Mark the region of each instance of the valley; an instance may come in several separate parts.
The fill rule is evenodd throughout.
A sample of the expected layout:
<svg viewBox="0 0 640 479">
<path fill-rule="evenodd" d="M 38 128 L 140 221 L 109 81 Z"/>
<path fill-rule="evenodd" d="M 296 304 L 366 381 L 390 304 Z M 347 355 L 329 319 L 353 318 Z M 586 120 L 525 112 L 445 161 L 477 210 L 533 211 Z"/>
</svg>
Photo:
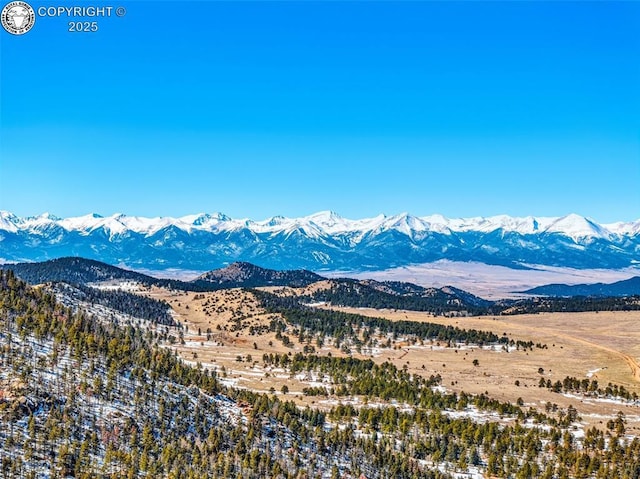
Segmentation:
<svg viewBox="0 0 640 479">
<path fill-rule="evenodd" d="M 111 6 L 69 7 L 8 0 L 0 14 L 0 352 L 0 479 L 640 479 L 640 25 L 640 1 L 280 1 L 124 2 Z"/>
<path fill-rule="evenodd" d="M 596 380 L 601 387 L 611 383 L 623 386 L 631 393 L 640 394 L 637 359 L 640 355 L 640 312 L 616 312 L 548 313 L 510 316 L 449 318 L 420 312 L 322 306 L 332 310 L 399 321 L 425 322 L 490 332 L 527 342 L 543 344 L 544 348 L 503 347 L 495 344 L 485 346 L 458 344 L 435 340 L 414 342 L 409 336 L 393 339 L 388 347 L 380 346 L 348 353 L 326 341 L 322 348 L 313 347 L 317 355 L 371 359 L 377 364 L 389 362 L 399 369 L 427 378 L 432 375 L 442 376 L 442 388 L 450 392 L 488 395 L 501 401 L 515 403 L 520 400 L 527 406 L 544 410 L 547 403 L 565 408 L 571 405 L 581 412 L 583 427 L 595 426 L 601 428 L 621 410 L 627 417 L 629 433 L 640 435 L 640 402 L 591 397 L 539 387 L 540 380 L 562 381 L 567 377 Z M 225 383 L 259 392 L 280 392 L 287 385 L 287 396 L 298 403 L 326 409 L 349 398 L 336 397 L 318 398 L 304 396 L 303 389 L 319 383 L 308 374 L 292 375 L 283 369 L 266 367 L 262 359 L 264 353 L 294 354 L 304 352 L 306 346 L 317 344 L 308 340 L 301 343 L 295 337 L 287 347 L 268 328 L 273 315 L 263 310 L 250 292 L 238 289 L 198 294 L 155 289 L 145 292 L 148 296 L 167 301 L 172 306 L 180 323 L 186 326 L 183 345 L 172 345 L 186 361 L 224 372 Z M 381 335 L 381 345 L 389 338 Z M 213 332 L 207 341 L 207 328 Z M 321 385 L 330 389 L 331 383 Z"/>
<path fill-rule="evenodd" d="M 204 274 L 190 282 L 160 280 L 79 257 L 15 267 L 35 284 L 34 289 L 15 279 L 11 271 L 0 271 L 0 302 L 5 320 L 1 322 L 0 420 L 11 426 L 0 434 L 2 465 L 31 478 L 90 477 L 98 471 L 107 477 L 231 477 L 334 478 L 433 477 L 627 477 L 635 468 L 640 436 L 638 297 L 540 298 L 491 302 L 453 287 L 427 288 L 411 283 L 324 278 L 305 271 L 273 271 L 242 262 Z M 65 425 L 49 438 L 46 429 L 66 416 L 79 418 L 76 427 Z M 102 436 L 90 433 L 98 423 Z"/>
</svg>

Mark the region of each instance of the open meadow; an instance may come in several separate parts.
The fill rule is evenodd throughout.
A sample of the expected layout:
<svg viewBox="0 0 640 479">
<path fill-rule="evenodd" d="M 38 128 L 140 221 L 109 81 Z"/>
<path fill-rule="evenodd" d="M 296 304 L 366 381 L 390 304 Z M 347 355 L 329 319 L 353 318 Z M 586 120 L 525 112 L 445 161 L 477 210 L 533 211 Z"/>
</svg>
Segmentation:
<svg viewBox="0 0 640 479">
<path fill-rule="evenodd" d="M 541 381 L 555 383 L 569 377 L 598 382 L 598 387 L 605 388 L 609 382 L 623 387 L 630 393 L 640 394 L 640 367 L 636 358 L 640 357 L 640 312 L 552 313 L 526 315 L 448 318 L 427 313 L 359 308 L 324 307 L 330 309 L 393 320 L 427 322 L 492 332 L 500 336 L 505 334 L 511 339 L 535 343 L 529 348 L 496 345 L 450 344 L 437 341 L 418 341 L 397 336 L 388 347 L 363 348 L 350 354 L 355 358 L 370 359 L 377 363 L 390 362 L 398 368 L 426 377 L 439 374 L 442 378 L 441 386 L 451 392 L 486 393 L 493 398 L 549 411 L 556 405 L 560 408 L 576 407 L 584 426 L 594 425 L 601 428 L 620 411 L 627 417 L 627 434 L 640 436 L 640 403 L 612 397 L 589 397 L 579 392 L 558 392 L 539 386 Z M 280 315 L 265 312 L 251 293 L 238 289 L 202 293 L 180 292 L 154 288 L 144 294 L 167 301 L 186 330 L 183 334 L 184 345 L 177 341 L 172 345 L 184 360 L 218 370 L 223 383 L 262 392 L 274 392 L 280 396 L 284 385 L 288 389 L 287 396 L 302 405 L 325 408 L 345 400 L 332 395 L 328 397 L 306 396 L 301 393 L 304 388 L 314 386 L 332 387 L 328 379 L 306 374 L 293 375 L 284 369 L 265 365 L 262 359 L 264 353 L 301 353 L 306 343 L 300 343 L 295 335 L 290 333 L 291 341 L 287 346 L 269 330 L 270 321 Z M 345 352 L 328 342 L 314 350 L 319 355 L 346 356 Z"/>
</svg>

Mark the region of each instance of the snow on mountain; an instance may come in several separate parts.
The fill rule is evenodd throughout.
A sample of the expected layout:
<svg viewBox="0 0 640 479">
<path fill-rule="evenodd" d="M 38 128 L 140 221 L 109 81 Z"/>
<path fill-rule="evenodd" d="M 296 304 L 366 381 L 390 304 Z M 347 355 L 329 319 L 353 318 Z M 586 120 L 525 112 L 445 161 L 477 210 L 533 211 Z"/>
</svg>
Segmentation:
<svg viewBox="0 0 640 479">
<path fill-rule="evenodd" d="M 9 212 L 4 211 L 0 211 L 0 230 L 2 230 L 14 233 L 19 230 L 18 225 L 21 219 Z"/>
<path fill-rule="evenodd" d="M 315 224 L 328 233 L 340 232 L 349 230 L 352 222 L 346 220 L 336 213 L 332 211 L 322 211 L 306 217 L 305 219 Z"/>
<path fill-rule="evenodd" d="M 612 233 L 617 235 L 624 236 L 635 236 L 640 234 L 640 220 L 633 222 L 618 222 L 609 224 L 601 225 L 605 228 Z"/>
<path fill-rule="evenodd" d="M 104 219 L 101 215 L 94 213 L 83 216 L 64 219 L 59 222 L 60 226 L 69 231 L 75 230 L 84 231 L 90 231 L 95 229 Z"/>
<path fill-rule="evenodd" d="M 27 230 L 36 235 L 44 235 L 49 234 L 59 228 L 59 224 L 60 218 L 54 216 L 49 213 L 44 213 L 40 215 L 31 217 L 19 218 L 9 213 L 8 217 L 12 217 L 17 220 L 12 222 L 17 229 L 17 231 L 22 231 Z"/>
<path fill-rule="evenodd" d="M 569 237 L 577 241 L 582 238 L 600 238 L 607 239 L 613 234 L 604 227 L 587 218 L 575 214 L 571 214 L 553 221 L 546 229 L 547 233 L 558 233 Z"/>
<path fill-rule="evenodd" d="M 230 218 L 222 213 L 209 214 L 201 213 L 194 215 L 189 215 L 174 219 L 169 217 L 160 219 L 175 225 L 186 231 L 191 231 L 192 229 L 213 230 L 221 225 L 232 221 Z M 234 223 L 240 223 L 238 220 Z"/>
<path fill-rule="evenodd" d="M 443 216 L 438 214 L 427 216 L 419 218 L 428 225 L 428 230 L 434 232 L 442 234 L 452 234 L 451 225 L 451 221 Z"/>
<path fill-rule="evenodd" d="M 115 215 L 108 217 L 103 217 L 95 213 L 79 217 L 63 219 L 58 221 L 53 222 L 68 231 L 76 231 L 84 235 L 90 234 L 92 232 L 98 230 L 102 230 L 111 236 L 125 233 L 129 228 L 121 221 L 122 215 Z"/>
<path fill-rule="evenodd" d="M 220 213 L 151 218 L 118 214 L 105 217 L 97 214 L 61 219 L 47 213 L 35 217 L 21 218 L 9 212 L 0 211 L 0 255 L 8 261 L 39 260 L 62 256 L 76 255 L 152 269 L 165 268 L 210 269 L 237 261 L 253 261 L 272 268 L 375 270 L 441 260 L 474 261 L 504 265 L 543 264 L 555 266 L 618 268 L 640 263 L 640 220 L 626 223 L 598 224 L 594 220 L 573 214 L 562 217 L 521 217 L 499 216 L 450 219 L 440 215 L 418 217 L 406 213 L 353 220 L 344 218 L 332 211 L 324 211 L 298 218 L 277 216 L 263 220 L 234 219 Z"/>
<path fill-rule="evenodd" d="M 221 213 L 189 215 L 177 218 L 169 217 L 157 217 L 151 218 L 118 214 L 106 217 L 96 214 L 61 219 L 47 213 L 35 217 L 21 218 L 7 211 L 0 211 L 0 230 L 12 232 L 32 230 L 58 226 L 70 232 L 75 231 L 85 235 L 101 228 L 113 235 L 128 232 L 146 235 L 152 235 L 165 228 L 172 226 L 188 233 L 194 231 L 217 232 L 247 229 L 255 233 L 288 234 L 298 230 L 312 236 L 327 236 L 346 233 L 368 233 L 394 230 L 411 237 L 414 233 L 429 232 L 445 234 L 464 232 L 488 233 L 499 230 L 525 235 L 547 233 L 557 233 L 575 240 L 586 238 L 598 238 L 607 239 L 613 236 L 633 236 L 640 234 L 640 220 L 628 223 L 620 222 L 608 224 L 599 224 L 588 218 L 573 214 L 562 217 L 511 217 L 506 215 L 453 219 L 438 215 L 418 217 L 405 213 L 391 216 L 381 215 L 371 218 L 353 220 L 344 218 L 332 211 L 325 211 L 298 218 L 289 218 L 277 216 L 260 221 L 245 219 L 233 219 Z"/>
<path fill-rule="evenodd" d="M 512 217 L 505 215 L 501 215 L 489 217 L 479 217 L 455 219 L 449 219 L 439 215 L 433 215 L 421 218 L 430 223 L 432 232 L 438 228 L 442 232 L 448 231 L 453 232 L 477 232 L 488 233 L 499 230 L 506 232 L 513 232 L 521 234 L 536 234 L 544 232 L 557 218 L 537 217 L 528 216 L 526 217 Z"/>
<path fill-rule="evenodd" d="M 414 233 L 429 231 L 429 224 L 419 218 L 406 213 L 402 213 L 385 219 L 379 226 L 377 229 L 381 231 L 395 230 L 404 234 L 410 237 L 412 237 Z"/>
</svg>

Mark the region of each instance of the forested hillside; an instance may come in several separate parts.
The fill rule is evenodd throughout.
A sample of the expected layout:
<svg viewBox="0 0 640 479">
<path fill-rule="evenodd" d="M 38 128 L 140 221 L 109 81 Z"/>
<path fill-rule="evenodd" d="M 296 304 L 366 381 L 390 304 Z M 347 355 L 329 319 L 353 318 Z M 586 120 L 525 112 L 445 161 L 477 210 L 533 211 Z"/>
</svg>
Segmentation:
<svg viewBox="0 0 640 479">
<path fill-rule="evenodd" d="M 157 324 L 172 326 L 178 326 L 171 313 L 171 308 L 167 303 L 119 289 L 100 289 L 80 284 L 72 285 L 61 282 L 48 284 L 48 286 L 58 297 L 67 299 L 70 304 L 81 302 L 91 305 L 98 304 L 113 310 L 133 317 L 150 321 Z"/>
<path fill-rule="evenodd" d="M 161 279 L 94 260 L 78 257 L 65 257 L 42 262 L 10 264 L 0 265 L 0 269 L 11 270 L 21 279 L 31 284 L 39 284 L 49 282 L 62 282 L 85 285 L 92 283 L 111 281 L 129 281 L 149 286 L 153 285 L 161 287 L 191 291 L 208 291 L 214 289 L 211 285 L 205 285 L 169 279 Z"/>
<path fill-rule="evenodd" d="M 499 337 L 491 332 L 463 329 L 452 326 L 426 322 L 404 321 L 393 321 L 385 319 L 316 308 L 300 303 L 297 298 L 283 297 L 260 291 L 253 291 L 263 306 L 268 312 L 281 314 L 289 323 L 298 327 L 305 333 L 316 336 L 321 340 L 327 336 L 356 345 L 373 346 L 374 336 L 380 333 L 390 333 L 396 337 L 403 336 L 421 340 L 430 339 L 450 342 L 471 343 L 481 345 L 488 343 L 509 344 L 509 338 L 505 336 Z M 284 330 L 286 324 L 274 322 L 272 328 Z"/>
<path fill-rule="evenodd" d="M 582 436 L 572 434 L 572 426 L 579 418 L 575 409 L 541 412 L 519 405 L 503 403 L 485 396 L 441 392 L 438 377 L 415 376 L 388 363 L 379 365 L 353 358 L 319 357 L 313 354 L 265 354 L 262 362 L 279 366 L 292 374 L 326 375 L 332 379 L 334 392 L 318 388 L 304 391 L 309 397 L 332 395 L 340 400 L 326 410 L 300 408 L 278 396 L 220 387 L 216 374 L 198 365 L 189 366 L 163 345 L 174 332 L 168 327 L 117 325 L 62 306 L 44 290 L 31 288 L 7 271 L 0 273 L 0 466 L 3 477 L 50 478 L 124 478 L 359 478 L 441 478 L 464 472 L 503 477 L 581 477 L 620 478 L 635 477 L 640 467 L 640 441 L 626 438 L 623 415 L 608 425 L 607 433 L 592 427 Z"/>
<path fill-rule="evenodd" d="M 447 291 L 443 289 L 429 288 L 423 288 L 407 283 L 383 283 L 341 279 L 332 281 L 330 288 L 320 289 L 308 296 L 308 301 L 318 301 L 327 302 L 337 306 L 365 307 L 377 309 L 400 309 L 416 311 L 427 311 L 436 314 L 443 314 L 453 312 L 470 315 L 486 314 L 489 307 L 492 303 L 462 291 L 451 288 Z"/>
<path fill-rule="evenodd" d="M 544 297 L 515 301 L 504 301 L 497 303 L 501 314 L 523 314 L 553 312 L 576 312 L 599 311 L 627 311 L 640 310 L 640 296 L 622 297 L 591 297 L 577 296 L 575 297 Z"/>
<path fill-rule="evenodd" d="M 193 283 L 207 287 L 223 288 L 246 287 L 275 286 L 283 286 L 298 287 L 305 286 L 324 279 L 322 276 L 306 270 L 274 270 L 260 267 L 251 263 L 243 262 L 235 262 L 228 266 L 220 269 L 210 271 L 198 277 Z"/>
</svg>

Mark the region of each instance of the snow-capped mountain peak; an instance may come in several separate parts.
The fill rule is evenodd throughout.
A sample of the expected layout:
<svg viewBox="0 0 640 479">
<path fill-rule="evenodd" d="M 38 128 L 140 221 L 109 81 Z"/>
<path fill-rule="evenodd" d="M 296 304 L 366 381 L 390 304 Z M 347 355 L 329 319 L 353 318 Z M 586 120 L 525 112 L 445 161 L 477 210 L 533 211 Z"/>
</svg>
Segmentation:
<svg viewBox="0 0 640 479">
<path fill-rule="evenodd" d="M 8 231 L 13 233 L 19 230 L 18 224 L 22 220 L 12 213 L 8 212 L 9 211 L 0 210 L 0 231 L 5 230 L 3 231 Z"/>
<path fill-rule="evenodd" d="M 576 214 L 559 217 L 512 217 L 504 215 L 452 219 L 437 215 L 418 217 L 408 213 L 359 219 L 347 219 L 329 210 L 298 218 L 276 216 L 263 220 L 233 219 L 221 213 L 202 213 L 178 217 L 143 217 L 118 214 L 104 217 L 96 214 L 60 219 L 50 214 L 21 218 L 7 211 L 0 211 L 0 256 L 7 261 L 39 260 L 59 256 L 80 255 L 117 264 L 134 264 L 146 267 L 180 267 L 188 269 L 212 269 L 237 260 L 256 262 L 262 266 L 291 269 L 379 269 L 445 259 L 507 265 L 522 263 L 574 267 L 621 267 L 640 264 L 640 221 L 604 225 Z"/>
<path fill-rule="evenodd" d="M 640 220 L 633 222 L 617 222 L 609 224 L 601 225 L 606 229 L 614 234 L 619 235 L 630 235 L 634 236 L 640 234 Z"/>
<path fill-rule="evenodd" d="M 613 234 L 604 227 L 598 224 L 592 220 L 573 213 L 555 220 L 544 230 L 548 233 L 559 233 L 567 236 L 577 241 L 584 238 L 608 238 Z"/>
<path fill-rule="evenodd" d="M 611 223 L 607 225 L 599 224 L 593 220 L 576 214 L 571 214 L 561 217 L 513 217 L 505 215 L 452 219 L 437 214 L 428 216 L 418 217 L 405 212 L 390 216 L 382 214 L 375 217 L 355 220 L 347 219 L 332 211 L 323 211 L 299 218 L 289 218 L 282 216 L 274 216 L 265 220 L 233 219 L 222 213 L 186 215 L 178 218 L 129 216 L 119 213 L 106 217 L 93 213 L 83 216 L 61 219 L 48 213 L 33 217 L 21 218 L 7 211 L 0 211 L 0 230 L 15 232 L 45 226 L 59 226 L 68 231 L 87 233 L 99 228 L 105 229 L 113 233 L 122 233 L 129 231 L 141 234 L 152 234 L 164 228 L 171 226 L 188 232 L 192 230 L 216 231 L 243 228 L 249 229 L 256 233 L 268 232 L 272 233 L 289 231 L 297 228 L 327 235 L 349 232 L 367 233 L 373 231 L 379 232 L 393 230 L 410 235 L 417 232 L 451 233 L 471 232 L 486 233 L 498 230 L 526 235 L 546 233 L 562 234 L 577 241 L 583 238 L 609 238 L 614 236 L 639 234 L 640 221 Z"/>
</svg>

